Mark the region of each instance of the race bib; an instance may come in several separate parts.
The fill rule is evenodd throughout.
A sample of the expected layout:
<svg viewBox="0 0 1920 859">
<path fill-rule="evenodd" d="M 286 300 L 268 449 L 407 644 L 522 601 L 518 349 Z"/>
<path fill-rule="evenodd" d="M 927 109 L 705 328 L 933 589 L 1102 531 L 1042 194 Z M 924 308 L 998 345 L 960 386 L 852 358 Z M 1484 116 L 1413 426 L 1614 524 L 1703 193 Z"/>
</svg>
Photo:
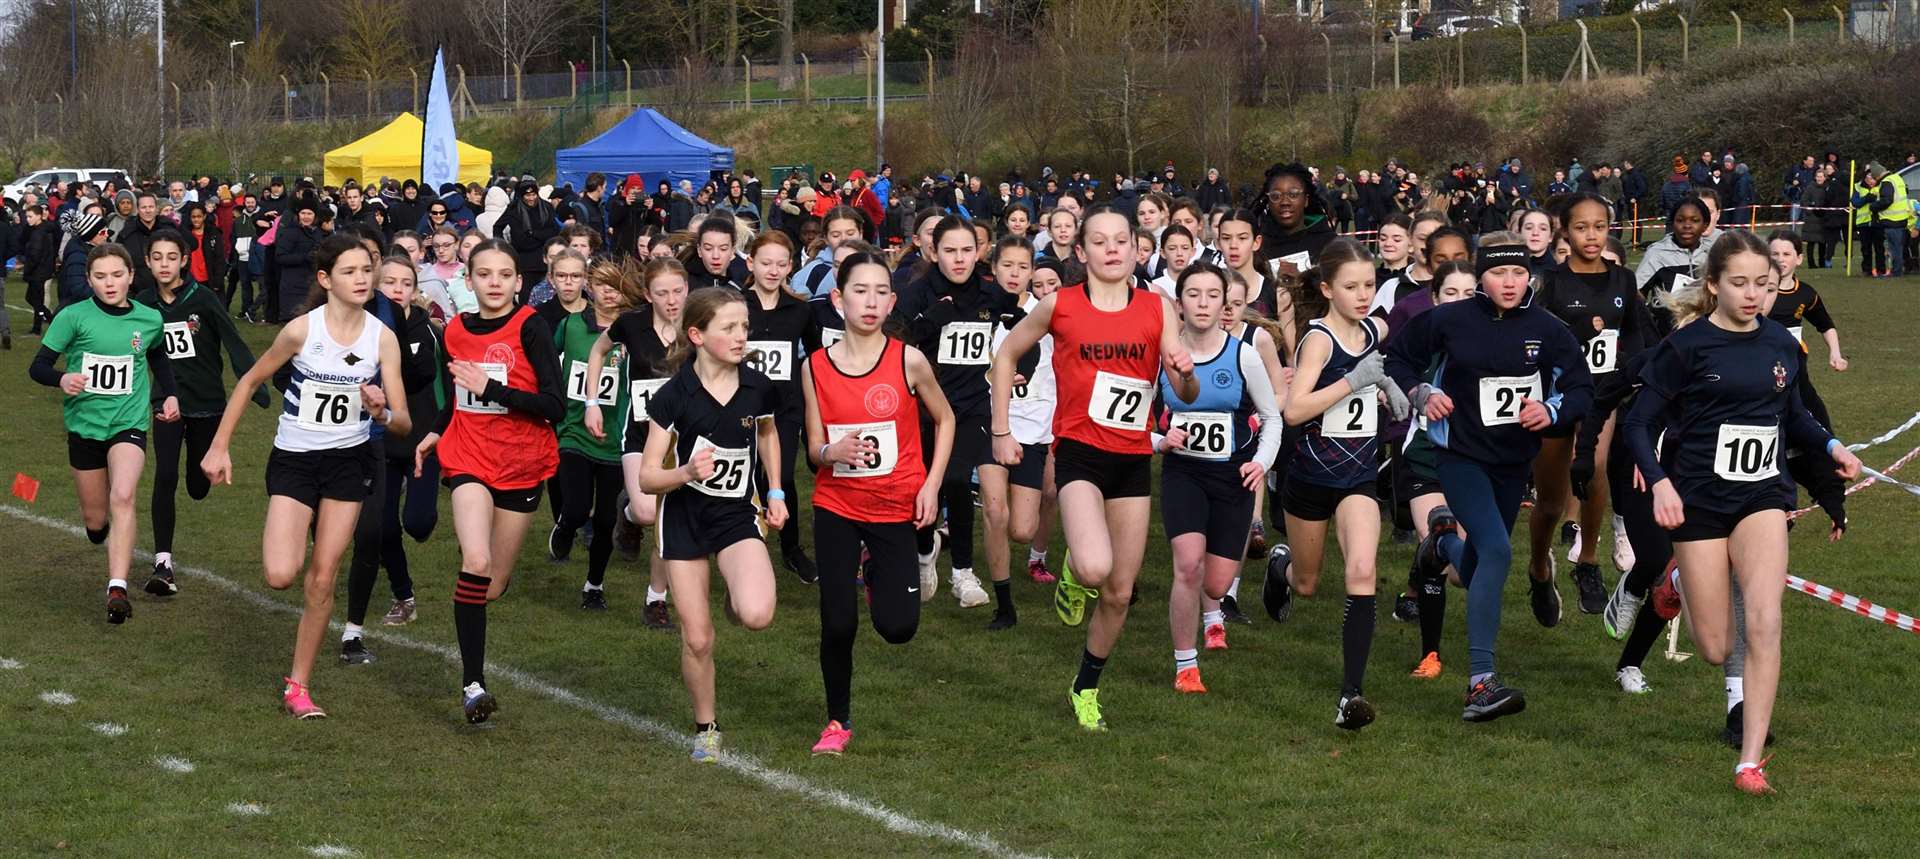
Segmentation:
<svg viewBox="0 0 1920 859">
<path fill-rule="evenodd" d="M 856 435 L 874 446 L 876 450 L 864 465 L 852 465 L 836 462 L 833 467 L 833 474 L 838 477 L 859 478 L 881 477 L 892 473 L 898 461 L 898 437 L 896 424 L 892 422 L 869 424 L 831 424 L 826 427 L 828 439 L 836 441 L 848 435 Z"/>
<path fill-rule="evenodd" d="M 504 404 L 484 401 L 480 399 L 480 392 L 471 391 L 456 383 L 456 410 L 479 414 L 505 414 L 509 410 Z M 507 382 L 507 368 L 505 364 L 497 363 L 479 363 L 475 365 L 482 370 L 489 379 L 500 382 L 504 386 Z"/>
<path fill-rule="evenodd" d="M 1589 372 L 1596 375 L 1614 372 L 1618 367 L 1618 351 L 1619 329 L 1606 329 L 1599 332 L 1585 344 L 1584 350 Z"/>
<path fill-rule="evenodd" d="M 663 378 L 661 379 L 635 380 L 630 383 L 630 404 L 631 420 L 636 423 L 649 421 L 648 410 L 652 399 L 668 380 Z"/>
<path fill-rule="evenodd" d="M 1093 390 L 1088 402 L 1088 415 L 1096 424 L 1114 429 L 1140 431 L 1146 429 L 1153 384 L 1148 381 L 1104 371 L 1097 371 Z"/>
<path fill-rule="evenodd" d="M 1378 419 L 1378 390 L 1376 386 L 1367 386 L 1340 399 L 1323 413 L 1320 420 L 1320 433 L 1323 437 L 1336 438 L 1370 438 L 1377 435 Z"/>
<path fill-rule="evenodd" d="M 299 426 L 314 429 L 337 429 L 358 424 L 362 418 L 362 400 L 359 385 L 324 383 L 309 379 L 301 383 L 297 419 Z"/>
<path fill-rule="evenodd" d="M 1725 480 L 1739 482 L 1754 482 L 1777 477 L 1779 430 L 1778 426 L 1761 426 L 1721 424 L 1715 449 L 1714 468 L 1717 476 Z"/>
<path fill-rule="evenodd" d="M 1479 382 L 1479 408 L 1482 425 L 1488 427 L 1518 424 L 1523 399 L 1539 399 L 1542 391 L 1541 381 L 1538 372 L 1528 376 L 1486 377 Z"/>
<path fill-rule="evenodd" d="M 1800 325 L 1790 326 L 1788 330 L 1792 333 L 1796 340 L 1804 345 L 1803 326 Z"/>
<path fill-rule="evenodd" d="M 82 364 L 87 381 L 84 389 L 86 393 L 114 396 L 124 396 L 132 393 L 133 356 L 127 355 L 114 356 L 83 353 Z"/>
<path fill-rule="evenodd" d="M 792 343 L 778 341 L 748 341 L 747 346 L 746 364 L 775 381 L 789 381 L 793 376 Z"/>
<path fill-rule="evenodd" d="M 703 450 L 712 450 L 714 471 L 706 480 L 692 482 L 686 485 L 704 494 L 721 498 L 737 499 L 746 497 L 749 480 L 751 448 L 720 448 L 704 437 L 696 439 L 689 458 Z"/>
<path fill-rule="evenodd" d="M 1186 430 L 1187 436 L 1185 444 L 1172 452 L 1199 459 L 1218 461 L 1227 459 L 1231 451 L 1233 433 L 1231 428 L 1232 414 L 1224 412 L 1197 411 L 1173 413 L 1170 420 L 1172 427 Z"/>
<path fill-rule="evenodd" d="M 937 361 L 942 364 L 983 365 L 990 363 L 989 346 L 992 330 L 992 322 L 950 322 L 941 329 L 937 351 Z"/>
<path fill-rule="evenodd" d="M 167 357 L 172 360 L 189 359 L 196 357 L 196 346 L 188 323 L 184 322 L 163 324 L 163 341 Z"/>
<path fill-rule="evenodd" d="M 844 329 L 829 328 L 821 328 L 821 338 L 822 348 L 829 347 L 845 338 L 845 333 Z"/>
<path fill-rule="evenodd" d="M 588 391 L 587 378 L 588 366 L 586 362 L 570 361 L 567 385 L 567 394 L 570 400 L 585 402 L 589 397 L 589 392 L 595 398 L 611 407 L 617 395 L 619 380 L 618 366 L 603 366 L 598 384 L 592 392 Z"/>
</svg>

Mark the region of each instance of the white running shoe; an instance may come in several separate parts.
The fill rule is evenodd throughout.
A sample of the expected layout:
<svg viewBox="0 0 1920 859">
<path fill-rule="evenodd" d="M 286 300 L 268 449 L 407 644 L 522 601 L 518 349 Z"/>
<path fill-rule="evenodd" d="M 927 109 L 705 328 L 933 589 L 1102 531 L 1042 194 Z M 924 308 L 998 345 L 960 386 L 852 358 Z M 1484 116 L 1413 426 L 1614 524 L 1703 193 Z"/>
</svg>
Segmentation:
<svg viewBox="0 0 1920 859">
<path fill-rule="evenodd" d="M 1622 573 L 1626 573 L 1632 569 L 1637 560 L 1633 548 L 1629 539 L 1623 517 L 1615 513 L 1612 517 L 1613 533 L 1614 537 L 1613 560 L 1617 570 Z"/>
<path fill-rule="evenodd" d="M 1645 601 L 1645 597 L 1636 597 L 1627 591 L 1627 575 L 1620 575 L 1617 580 L 1615 587 L 1602 613 L 1603 622 L 1608 635 L 1616 640 L 1624 639 L 1633 626 L 1639 612 Z"/>
<path fill-rule="evenodd" d="M 961 608 L 972 608 L 987 604 L 991 600 L 976 575 L 969 569 L 956 569 L 952 571 L 950 582 L 952 590 Z"/>
<path fill-rule="evenodd" d="M 1616 673 L 1616 679 L 1623 692 L 1636 695 L 1642 695 L 1652 693 L 1653 689 L 1646 679 L 1641 669 L 1635 666 L 1620 668 Z"/>
<path fill-rule="evenodd" d="M 931 601 L 937 592 L 938 579 L 937 570 L 938 562 L 943 540 L 941 532 L 936 530 L 934 533 L 932 553 L 919 559 L 920 597 L 922 604 Z"/>
<path fill-rule="evenodd" d="M 1566 556 L 1569 563 L 1577 564 L 1581 549 L 1584 535 L 1577 527 L 1574 532 L 1574 536 Z"/>
</svg>

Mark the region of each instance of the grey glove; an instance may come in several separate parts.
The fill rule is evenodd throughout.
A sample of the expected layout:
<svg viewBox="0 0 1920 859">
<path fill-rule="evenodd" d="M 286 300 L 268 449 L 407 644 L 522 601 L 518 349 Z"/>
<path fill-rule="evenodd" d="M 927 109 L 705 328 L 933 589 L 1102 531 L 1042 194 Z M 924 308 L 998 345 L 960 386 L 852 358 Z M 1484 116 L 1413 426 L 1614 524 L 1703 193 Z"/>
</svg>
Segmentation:
<svg viewBox="0 0 1920 859">
<path fill-rule="evenodd" d="M 1360 360 L 1346 375 L 1353 391 L 1358 392 L 1368 387 L 1377 385 L 1387 378 L 1384 371 L 1384 360 L 1381 354 L 1375 351 Z"/>
<path fill-rule="evenodd" d="M 1389 377 L 1380 382 L 1380 389 L 1386 394 L 1387 407 L 1395 422 L 1405 421 L 1411 413 L 1411 407 L 1409 399 L 1401 390 L 1393 379 Z"/>
<path fill-rule="evenodd" d="M 1431 385 L 1423 382 L 1406 395 L 1411 409 L 1416 413 L 1424 413 L 1427 401 L 1435 391 Z"/>
</svg>

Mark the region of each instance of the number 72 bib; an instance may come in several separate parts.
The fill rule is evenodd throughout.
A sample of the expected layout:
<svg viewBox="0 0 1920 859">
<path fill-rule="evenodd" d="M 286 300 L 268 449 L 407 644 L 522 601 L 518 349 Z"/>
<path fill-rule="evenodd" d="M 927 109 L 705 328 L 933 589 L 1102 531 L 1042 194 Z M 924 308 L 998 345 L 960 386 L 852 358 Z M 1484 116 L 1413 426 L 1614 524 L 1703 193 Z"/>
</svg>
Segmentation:
<svg viewBox="0 0 1920 859">
<path fill-rule="evenodd" d="M 1097 371 L 1093 390 L 1088 402 L 1088 416 L 1096 424 L 1114 429 L 1140 431 L 1146 429 L 1152 396 L 1153 382 L 1103 371 Z"/>
<path fill-rule="evenodd" d="M 1538 372 L 1527 376 L 1498 376 L 1481 378 L 1479 385 L 1479 408 L 1482 425 L 1488 427 L 1518 424 L 1523 399 L 1540 399 L 1543 389 Z"/>
</svg>

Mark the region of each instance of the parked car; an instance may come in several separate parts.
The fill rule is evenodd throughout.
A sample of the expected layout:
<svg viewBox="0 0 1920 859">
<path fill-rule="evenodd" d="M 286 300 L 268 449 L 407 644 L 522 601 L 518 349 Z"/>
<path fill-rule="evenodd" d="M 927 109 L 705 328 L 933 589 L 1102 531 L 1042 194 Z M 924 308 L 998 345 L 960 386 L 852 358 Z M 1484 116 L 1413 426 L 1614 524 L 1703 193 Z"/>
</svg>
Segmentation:
<svg viewBox="0 0 1920 859">
<path fill-rule="evenodd" d="M 1450 19 L 1436 27 L 1435 34 L 1441 37 L 1451 37 L 1460 36 L 1470 32 L 1492 29 L 1505 26 L 1505 22 L 1497 18 L 1486 16 L 1461 15 Z"/>
<path fill-rule="evenodd" d="M 17 201 L 29 185 L 36 185 L 43 189 L 53 186 L 63 187 L 72 182 L 87 182 L 99 187 L 110 181 L 115 181 L 123 188 L 130 184 L 124 170 L 105 168 L 52 168 L 31 173 L 5 185 L 0 191 L 8 199 Z"/>
</svg>

